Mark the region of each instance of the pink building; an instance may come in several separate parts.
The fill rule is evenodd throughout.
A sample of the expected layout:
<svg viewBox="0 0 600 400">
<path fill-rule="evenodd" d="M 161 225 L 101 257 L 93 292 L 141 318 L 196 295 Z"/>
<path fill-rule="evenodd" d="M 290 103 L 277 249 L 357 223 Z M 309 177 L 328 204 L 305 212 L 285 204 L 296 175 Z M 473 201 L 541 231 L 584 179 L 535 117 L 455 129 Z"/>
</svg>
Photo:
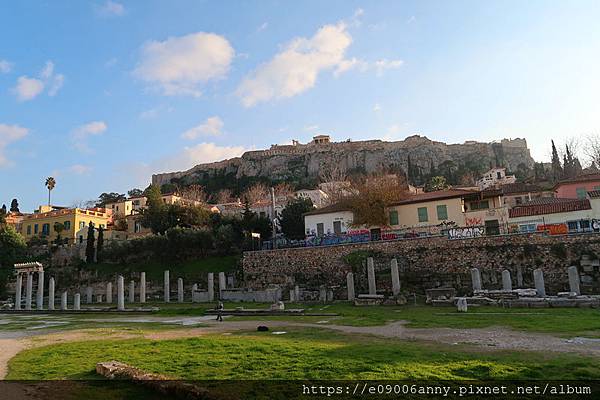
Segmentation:
<svg viewBox="0 0 600 400">
<path fill-rule="evenodd" d="M 560 198 L 581 199 L 585 199 L 587 191 L 600 190 L 600 174 L 592 174 L 582 175 L 578 177 L 558 182 L 554 187 L 555 197 Z"/>
</svg>

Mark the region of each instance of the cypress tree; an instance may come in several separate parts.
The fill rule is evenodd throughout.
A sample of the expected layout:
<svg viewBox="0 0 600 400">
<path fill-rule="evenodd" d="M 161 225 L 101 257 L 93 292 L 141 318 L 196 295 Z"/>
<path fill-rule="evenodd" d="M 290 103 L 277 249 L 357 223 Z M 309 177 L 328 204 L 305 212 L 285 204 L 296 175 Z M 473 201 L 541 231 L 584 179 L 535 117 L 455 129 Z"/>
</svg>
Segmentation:
<svg viewBox="0 0 600 400">
<path fill-rule="evenodd" d="M 86 248 L 86 263 L 90 264 L 94 262 L 94 258 L 95 248 L 94 244 L 95 238 L 94 231 L 94 227 L 92 222 L 89 223 L 88 230 Z"/>
</svg>

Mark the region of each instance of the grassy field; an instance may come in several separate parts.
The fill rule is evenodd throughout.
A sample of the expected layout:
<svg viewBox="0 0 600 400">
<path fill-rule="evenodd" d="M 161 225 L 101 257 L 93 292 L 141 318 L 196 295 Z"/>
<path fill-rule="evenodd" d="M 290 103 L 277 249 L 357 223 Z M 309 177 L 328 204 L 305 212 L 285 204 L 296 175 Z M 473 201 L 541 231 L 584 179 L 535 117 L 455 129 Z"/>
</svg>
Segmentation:
<svg viewBox="0 0 600 400">
<path fill-rule="evenodd" d="M 98 379 L 94 371 L 96 362 L 115 360 L 125 362 L 150 372 L 159 373 L 175 378 L 191 379 L 289 379 L 537 379 L 552 377 L 556 379 L 600 379 L 600 363 L 595 359 L 572 355 L 552 355 L 536 353 L 497 351 L 482 351 L 461 345 L 447 346 L 383 339 L 357 335 L 347 335 L 314 329 L 289 328 L 287 334 L 279 335 L 268 333 L 247 332 L 228 336 L 214 335 L 195 338 L 157 341 L 149 340 L 109 340 L 65 343 L 23 351 L 10 361 L 8 379 Z"/>
</svg>

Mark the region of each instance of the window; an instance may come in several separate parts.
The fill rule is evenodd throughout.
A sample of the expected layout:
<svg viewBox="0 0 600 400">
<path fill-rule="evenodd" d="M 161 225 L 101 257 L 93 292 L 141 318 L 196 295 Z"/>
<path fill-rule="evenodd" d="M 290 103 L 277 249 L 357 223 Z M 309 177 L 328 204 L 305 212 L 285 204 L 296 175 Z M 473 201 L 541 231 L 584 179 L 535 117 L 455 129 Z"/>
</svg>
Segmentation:
<svg viewBox="0 0 600 400">
<path fill-rule="evenodd" d="M 488 209 L 489 207 L 489 201 L 487 200 L 481 200 L 483 201 L 473 202 L 471 204 L 471 209 L 473 210 L 484 209 Z"/>
<path fill-rule="evenodd" d="M 64 225 L 64 229 L 66 230 L 70 230 L 70 221 L 65 221 L 63 225 Z"/>
<path fill-rule="evenodd" d="M 334 221 L 333 224 L 334 232 L 336 235 L 340 235 L 342 232 L 341 225 L 341 221 Z"/>
<path fill-rule="evenodd" d="M 593 189 L 595 191 L 600 190 L 600 186 L 594 186 Z"/>
<path fill-rule="evenodd" d="M 580 199 L 585 199 L 586 197 L 586 189 L 583 187 L 581 187 L 576 189 L 577 198 Z"/>
<path fill-rule="evenodd" d="M 38 234 L 38 228 L 39 230 L 38 225 L 39 224 L 35 224 L 34 227 L 34 234 Z"/>
<path fill-rule="evenodd" d="M 437 208 L 437 219 L 440 220 L 446 220 L 448 219 L 447 206 L 445 205 L 439 205 L 435 208 Z"/>
<path fill-rule="evenodd" d="M 319 236 L 323 236 L 324 234 L 324 224 L 322 223 L 317 223 L 317 235 Z"/>
<path fill-rule="evenodd" d="M 42 225 L 42 235 L 49 235 L 50 233 L 50 224 L 48 223 L 46 223 Z"/>
<path fill-rule="evenodd" d="M 527 224 L 519 225 L 519 231 L 523 233 L 528 233 L 535 232 L 537 227 L 537 224 L 533 223 L 529 224 Z"/>
<path fill-rule="evenodd" d="M 81 229 L 85 228 L 85 221 L 81 221 L 79 224 L 79 229 Z"/>
<path fill-rule="evenodd" d="M 27 228 L 27 235 L 31 235 L 31 225 L 28 225 Z"/>
<path fill-rule="evenodd" d="M 138 200 L 134 200 L 133 203 L 133 205 L 138 206 L 140 205 L 140 201 Z"/>
<path fill-rule="evenodd" d="M 522 204 L 523 200 L 522 202 L 522 197 L 518 196 L 520 197 L 515 197 L 515 204 L 518 205 Z"/>
<path fill-rule="evenodd" d="M 418 221 L 421 222 L 427 222 L 428 220 L 428 218 L 427 207 L 421 207 L 417 209 L 418 215 Z"/>
<path fill-rule="evenodd" d="M 119 211 L 119 207 L 118 204 L 116 207 L 116 211 Z"/>
<path fill-rule="evenodd" d="M 501 179 L 502 177 L 502 176 L 501 172 L 497 172 L 497 179 Z"/>
<path fill-rule="evenodd" d="M 389 212 L 389 221 L 390 225 L 399 225 L 398 212 L 397 210 L 393 210 Z"/>
<path fill-rule="evenodd" d="M 570 232 L 577 231 L 578 229 L 578 221 L 568 221 L 567 224 L 568 224 L 568 228 Z"/>
</svg>

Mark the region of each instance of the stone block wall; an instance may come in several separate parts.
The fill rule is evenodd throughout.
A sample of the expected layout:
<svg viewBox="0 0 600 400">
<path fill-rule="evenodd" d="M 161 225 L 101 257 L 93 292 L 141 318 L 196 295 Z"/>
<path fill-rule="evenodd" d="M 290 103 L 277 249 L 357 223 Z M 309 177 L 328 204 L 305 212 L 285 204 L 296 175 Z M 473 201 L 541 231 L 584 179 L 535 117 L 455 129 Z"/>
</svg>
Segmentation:
<svg viewBox="0 0 600 400">
<path fill-rule="evenodd" d="M 403 290 L 424 294 L 426 289 L 445 286 L 454 287 L 460 295 L 472 291 L 469 269 L 477 266 L 482 273 L 483 289 L 501 289 L 501 270 L 508 269 L 511 273 L 513 287 L 533 287 L 533 270 L 539 268 L 543 269 L 548 294 L 554 294 L 559 291 L 568 291 L 567 267 L 577 265 L 581 278 L 581 288 L 583 294 L 600 294 L 600 275 L 598 258 L 600 254 L 600 234 L 592 234 L 565 236 L 547 236 L 540 234 L 530 234 L 453 240 L 443 237 L 374 242 L 322 247 L 245 252 L 242 261 L 245 286 L 256 289 L 264 288 L 271 284 L 278 284 L 285 288 L 290 288 L 297 284 L 309 288 L 315 288 L 325 285 L 336 290 L 336 298 L 344 298 L 347 271 L 355 273 L 357 293 L 366 293 L 366 269 L 364 261 L 367 255 L 374 257 L 378 290 L 391 291 L 390 262 L 392 258 L 397 258 L 400 271 L 400 277 Z M 523 285 L 519 285 L 518 276 L 522 276 Z"/>
</svg>

